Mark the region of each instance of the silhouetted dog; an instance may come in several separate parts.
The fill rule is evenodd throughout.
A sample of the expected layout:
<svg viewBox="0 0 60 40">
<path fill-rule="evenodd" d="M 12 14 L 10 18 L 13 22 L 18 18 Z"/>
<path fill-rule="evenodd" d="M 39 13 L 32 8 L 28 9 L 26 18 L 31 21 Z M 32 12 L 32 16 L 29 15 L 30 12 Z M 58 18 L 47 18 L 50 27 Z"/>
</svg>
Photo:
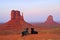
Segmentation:
<svg viewBox="0 0 60 40">
<path fill-rule="evenodd" d="M 29 34 L 28 29 L 27 27 L 22 33 L 22 36 L 28 35 Z"/>
<path fill-rule="evenodd" d="M 33 29 L 35 28 L 31 28 L 31 34 L 38 34 L 38 32 Z"/>
</svg>

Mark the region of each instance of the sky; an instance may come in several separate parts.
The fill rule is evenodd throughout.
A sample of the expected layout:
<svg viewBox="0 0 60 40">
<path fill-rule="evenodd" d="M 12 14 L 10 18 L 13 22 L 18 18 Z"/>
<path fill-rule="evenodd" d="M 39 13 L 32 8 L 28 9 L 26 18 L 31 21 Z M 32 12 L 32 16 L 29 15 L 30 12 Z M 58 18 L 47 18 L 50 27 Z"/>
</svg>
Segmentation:
<svg viewBox="0 0 60 40">
<path fill-rule="evenodd" d="M 11 10 L 20 10 L 18 11 L 23 12 L 25 21 L 28 22 L 45 22 L 48 16 L 51 15 L 53 16 L 54 20 L 54 21 L 59 22 L 60 22 L 60 0 L 0 0 L 0 23 L 9 21 L 11 16 L 10 17 L 11 12 L 10 14 Z"/>
</svg>

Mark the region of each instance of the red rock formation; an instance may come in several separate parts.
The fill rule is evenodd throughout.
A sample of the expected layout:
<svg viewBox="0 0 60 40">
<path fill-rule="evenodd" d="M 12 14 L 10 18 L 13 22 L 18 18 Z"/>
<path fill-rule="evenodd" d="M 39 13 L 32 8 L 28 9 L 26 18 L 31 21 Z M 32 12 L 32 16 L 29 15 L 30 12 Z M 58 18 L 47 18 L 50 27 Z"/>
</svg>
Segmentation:
<svg viewBox="0 0 60 40">
<path fill-rule="evenodd" d="M 23 13 L 22 11 L 22 16 L 20 16 L 20 20 L 23 20 L 24 21 Z"/>
<path fill-rule="evenodd" d="M 21 17 L 20 12 L 21 11 L 16 10 L 12 10 L 11 13 L 11 20 L 9 21 L 13 21 L 15 24 L 15 22 L 19 22 L 24 20 L 23 16 L 23 12 Z"/>
<path fill-rule="evenodd" d="M 51 24 L 55 21 L 53 21 L 53 16 L 51 15 L 49 15 L 46 22 L 47 23 Z"/>
<path fill-rule="evenodd" d="M 51 15 L 49 15 L 46 22 L 44 23 L 49 24 L 58 24 L 53 20 L 53 16 Z"/>
<path fill-rule="evenodd" d="M 11 20 L 20 20 L 21 14 L 20 16 L 20 11 L 16 10 L 12 10 L 11 13 Z"/>
<path fill-rule="evenodd" d="M 20 12 L 21 11 L 16 10 L 16 14 L 15 12 L 16 16 L 16 20 L 20 20 L 20 15 L 21 17 Z"/>
<path fill-rule="evenodd" d="M 23 17 L 23 12 L 22 12 L 22 15 L 20 14 L 20 11 L 17 10 L 13 10 L 11 11 L 11 20 L 8 21 L 7 23 L 3 24 L 5 28 L 4 29 L 17 29 L 19 30 L 23 28 L 26 28 L 26 27 L 31 27 L 32 25 L 26 22 L 24 19 L 24 17 Z M 3 28 L 2 29 L 3 29 Z"/>
<path fill-rule="evenodd" d="M 15 15 L 15 10 L 12 10 L 11 13 L 11 20 L 15 20 L 16 14 Z"/>
</svg>

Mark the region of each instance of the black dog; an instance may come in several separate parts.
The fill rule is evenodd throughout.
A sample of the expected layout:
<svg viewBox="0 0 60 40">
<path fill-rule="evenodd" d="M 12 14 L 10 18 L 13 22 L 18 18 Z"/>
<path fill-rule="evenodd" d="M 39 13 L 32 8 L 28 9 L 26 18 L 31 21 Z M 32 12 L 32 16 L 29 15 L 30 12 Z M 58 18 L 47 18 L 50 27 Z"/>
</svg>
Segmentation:
<svg viewBox="0 0 60 40">
<path fill-rule="evenodd" d="M 29 34 L 28 29 L 27 27 L 22 33 L 22 36 L 25 36 Z"/>
<path fill-rule="evenodd" d="M 38 32 L 33 29 L 35 28 L 31 28 L 31 34 L 38 34 Z"/>
</svg>

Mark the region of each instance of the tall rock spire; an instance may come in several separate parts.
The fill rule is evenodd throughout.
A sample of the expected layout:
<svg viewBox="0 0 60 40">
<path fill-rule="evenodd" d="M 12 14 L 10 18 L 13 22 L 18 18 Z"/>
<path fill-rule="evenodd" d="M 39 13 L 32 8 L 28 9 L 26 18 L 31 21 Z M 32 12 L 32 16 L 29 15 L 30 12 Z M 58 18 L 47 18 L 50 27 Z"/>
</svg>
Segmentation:
<svg viewBox="0 0 60 40">
<path fill-rule="evenodd" d="M 15 14 L 16 12 L 16 19 L 19 20 L 20 18 L 20 11 L 16 10 Z"/>
<path fill-rule="evenodd" d="M 22 18 L 24 21 L 23 13 L 22 11 Z"/>
<path fill-rule="evenodd" d="M 22 11 L 22 16 L 20 16 L 20 20 L 24 21 L 22 20 L 24 20 L 23 13 Z"/>
<path fill-rule="evenodd" d="M 22 18 L 23 16 L 23 11 L 22 13 Z"/>
<path fill-rule="evenodd" d="M 11 20 L 14 20 L 16 16 L 15 11 L 16 10 L 12 10 L 11 13 Z"/>
</svg>

